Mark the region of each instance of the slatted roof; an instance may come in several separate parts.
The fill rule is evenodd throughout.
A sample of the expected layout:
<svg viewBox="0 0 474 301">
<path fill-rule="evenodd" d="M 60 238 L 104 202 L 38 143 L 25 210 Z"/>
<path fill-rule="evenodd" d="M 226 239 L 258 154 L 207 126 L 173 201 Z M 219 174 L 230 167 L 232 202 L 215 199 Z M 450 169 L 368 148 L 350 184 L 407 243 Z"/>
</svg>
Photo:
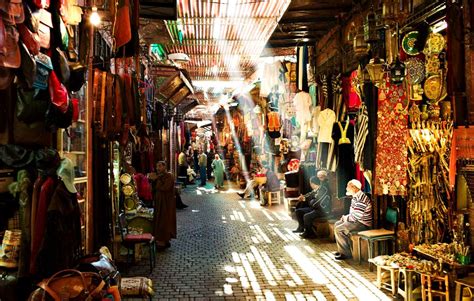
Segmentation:
<svg viewBox="0 0 474 301">
<path fill-rule="evenodd" d="M 268 43 L 267 47 L 273 48 L 292 47 L 306 44 L 309 45 L 315 45 L 317 41 L 333 28 L 337 24 L 337 20 L 344 14 L 350 11 L 355 3 L 364 3 L 368 0 L 293 0 L 281 19 L 278 26 L 272 35 Z"/>
<path fill-rule="evenodd" d="M 167 53 L 186 53 L 190 58 L 190 62 L 182 66 L 189 71 L 193 80 L 242 80 L 247 76 L 254 72 L 257 60 L 289 4 L 291 0 L 178 0 L 178 20 L 165 22 L 173 42 L 164 45 Z"/>
</svg>

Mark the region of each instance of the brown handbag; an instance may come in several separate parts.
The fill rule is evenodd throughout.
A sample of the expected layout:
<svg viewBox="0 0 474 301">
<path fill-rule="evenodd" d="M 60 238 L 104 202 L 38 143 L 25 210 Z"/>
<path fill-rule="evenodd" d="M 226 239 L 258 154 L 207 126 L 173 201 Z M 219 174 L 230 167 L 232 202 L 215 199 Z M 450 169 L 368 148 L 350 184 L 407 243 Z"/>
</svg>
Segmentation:
<svg viewBox="0 0 474 301">
<path fill-rule="evenodd" d="M 105 284 L 99 274 L 91 272 L 82 272 L 72 269 L 67 269 L 58 272 L 48 279 L 44 280 L 37 285 L 42 289 L 39 289 L 32 294 L 29 299 L 37 301 L 40 300 L 44 301 L 48 300 L 61 301 L 65 297 L 72 301 L 83 301 L 102 300 L 102 293 L 105 288 Z M 42 298 L 37 297 L 42 295 Z"/>
</svg>

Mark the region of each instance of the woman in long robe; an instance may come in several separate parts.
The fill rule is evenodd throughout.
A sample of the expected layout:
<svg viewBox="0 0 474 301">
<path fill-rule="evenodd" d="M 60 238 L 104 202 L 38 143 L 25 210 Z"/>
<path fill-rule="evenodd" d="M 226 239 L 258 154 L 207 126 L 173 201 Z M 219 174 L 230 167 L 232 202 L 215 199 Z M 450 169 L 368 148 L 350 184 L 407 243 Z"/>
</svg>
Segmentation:
<svg viewBox="0 0 474 301">
<path fill-rule="evenodd" d="M 225 167 L 223 162 L 220 158 L 218 154 L 216 154 L 214 159 L 211 165 L 213 169 L 214 175 L 214 183 L 216 188 L 220 188 L 223 187 L 224 177 L 224 171 Z"/>
<path fill-rule="evenodd" d="M 159 249 L 164 249 L 170 246 L 169 242 L 172 238 L 176 238 L 176 213 L 175 190 L 174 184 L 175 182 L 174 176 L 166 170 L 166 163 L 161 161 L 156 164 L 157 173 L 151 177 L 151 179 L 155 178 L 154 210 L 153 227 L 153 232 Z"/>
</svg>

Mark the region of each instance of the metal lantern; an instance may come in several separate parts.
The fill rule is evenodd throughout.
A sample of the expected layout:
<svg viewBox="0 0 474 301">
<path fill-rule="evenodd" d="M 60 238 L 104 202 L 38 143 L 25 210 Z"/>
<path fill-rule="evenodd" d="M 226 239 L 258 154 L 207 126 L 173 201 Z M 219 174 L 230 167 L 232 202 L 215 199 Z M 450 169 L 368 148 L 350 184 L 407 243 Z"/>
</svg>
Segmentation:
<svg viewBox="0 0 474 301">
<path fill-rule="evenodd" d="M 364 38 L 365 42 L 370 43 L 375 42 L 378 40 L 377 27 L 377 18 L 375 13 L 372 9 L 367 15 L 363 26 L 364 34 Z"/>
<path fill-rule="evenodd" d="M 369 63 L 366 67 L 367 72 L 368 71 L 370 79 L 374 84 L 375 86 L 379 87 L 383 82 L 385 67 L 384 60 L 377 57 L 372 59 L 371 59 Z"/>
<path fill-rule="evenodd" d="M 356 35 L 354 36 L 353 43 L 354 53 L 356 57 L 356 58 L 360 58 L 366 55 L 367 54 L 368 46 L 364 38 L 364 35 L 363 28 L 360 28 Z"/>
<path fill-rule="evenodd" d="M 395 61 L 390 67 L 390 79 L 391 83 L 399 85 L 403 82 L 405 78 L 406 72 L 405 64 L 401 62 L 399 58 L 397 57 Z"/>
</svg>

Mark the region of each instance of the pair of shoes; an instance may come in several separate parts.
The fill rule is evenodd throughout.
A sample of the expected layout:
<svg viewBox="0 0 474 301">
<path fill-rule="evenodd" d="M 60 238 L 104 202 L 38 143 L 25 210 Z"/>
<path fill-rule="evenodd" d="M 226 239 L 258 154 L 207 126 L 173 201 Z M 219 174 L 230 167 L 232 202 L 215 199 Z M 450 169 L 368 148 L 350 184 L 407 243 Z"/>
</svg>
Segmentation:
<svg viewBox="0 0 474 301">
<path fill-rule="evenodd" d="M 300 235 L 301 238 L 309 239 L 316 238 L 316 234 L 315 236 L 314 232 L 306 231 L 301 234 Z"/>
<path fill-rule="evenodd" d="M 161 252 L 166 250 L 166 249 L 171 247 L 171 245 L 168 241 L 166 244 L 167 245 L 157 245 L 156 247 L 156 251 Z"/>
<path fill-rule="evenodd" d="M 335 256 L 335 259 L 338 260 L 347 260 L 352 258 L 352 256 L 347 256 L 343 254 L 339 254 Z"/>
<path fill-rule="evenodd" d="M 181 206 L 176 208 L 179 209 L 184 209 L 188 207 L 189 206 L 184 204 Z"/>
<path fill-rule="evenodd" d="M 236 193 L 241 197 L 239 198 L 244 199 L 245 194 L 243 193 Z"/>
<path fill-rule="evenodd" d="M 336 251 L 331 253 L 335 256 L 339 256 L 342 254 L 340 252 Z"/>
<path fill-rule="evenodd" d="M 299 233 L 304 232 L 304 228 L 301 228 L 299 227 L 291 232 L 295 233 Z"/>
</svg>

